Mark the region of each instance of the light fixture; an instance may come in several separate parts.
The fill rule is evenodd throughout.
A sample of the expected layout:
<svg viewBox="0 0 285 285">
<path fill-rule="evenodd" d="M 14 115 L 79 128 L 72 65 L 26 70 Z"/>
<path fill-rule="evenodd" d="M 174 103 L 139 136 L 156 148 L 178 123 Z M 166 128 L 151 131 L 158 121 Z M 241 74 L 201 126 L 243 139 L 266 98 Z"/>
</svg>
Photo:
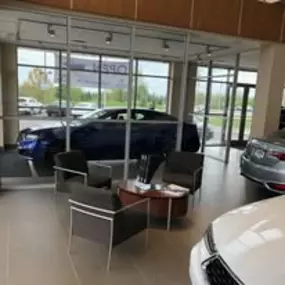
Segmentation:
<svg viewBox="0 0 285 285">
<path fill-rule="evenodd" d="M 210 46 L 206 46 L 206 53 L 208 57 L 209 55 L 209 58 L 212 54 L 212 50 L 211 52 Z"/>
<path fill-rule="evenodd" d="M 163 45 L 162 43 L 163 48 L 165 51 L 169 51 L 170 47 L 170 46 L 167 40 L 163 40 Z"/>
<path fill-rule="evenodd" d="M 110 44 L 113 40 L 113 34 L 110 32 L 108 32 L 105 38 L 105 42 L 106 44 Z"/>
<path fill-rule="evenodd" d="M 55 37 L 56 33 L 51 24 L 48 24 L 47 27 L 47 32 L 50 37 L 53 38 Z"/>
<path fill-rule="evenodd" d="M 278 2 L 282 2 L 282 0 L 259 0 L 257 1 L 269 4 L 273 4 Z"/>
<path fill-rule="evenodd" d="M 197 59 L 196 59 L 198 63 L 202 61 L 201 57 L 202 56 L 198 54 L 197 57 Z"/>
</svg>

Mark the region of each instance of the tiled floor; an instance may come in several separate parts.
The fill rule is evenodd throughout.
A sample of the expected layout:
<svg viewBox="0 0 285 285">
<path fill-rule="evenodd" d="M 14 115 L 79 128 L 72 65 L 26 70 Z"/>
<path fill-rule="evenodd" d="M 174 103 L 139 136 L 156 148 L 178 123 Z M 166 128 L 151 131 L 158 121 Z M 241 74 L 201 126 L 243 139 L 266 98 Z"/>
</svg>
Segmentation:
<svg viewBox="0 0 285 285">
<path fill-rule="evenodd" d="M 200 238 L 210 221 L 222 213 L 233 208 L 251 202 L 273 196 L 265 190 L 256 186 L 239 176 L 238 165 L 239 152 L 235 150 L 232 154 L 231 163 L 227 166 L 213 159 L 206 159 L 202 191 L 202 202 L 196 206 L 194 212 L 189 211 L 188 218 L 179 223 L 174 223 L 172 231 L 168 232 L 161 228 L 150 229 L 149 247 L 146 251 L 144 247 L 144 234 L 142 233 L 114 249 L 111 270 L 108 274 L 104 269 L 106 262 L 107 248 L 75 237 L 71 257 L 67 252 L 67 233 L 68 217 L 66 199 L 64 195 L 53 196 L 52 189 L 48 190 L 39 189 L 4 192 L 0 193 L 0 285 L 89 285 L 93 284 L 104 285 L 127 285 L 131 284 L 140 285 L 154 285 L 161 284 L 168 285 L 189 284 L 188 271 L 188 261 L 190 249 Z"/>
</svg>

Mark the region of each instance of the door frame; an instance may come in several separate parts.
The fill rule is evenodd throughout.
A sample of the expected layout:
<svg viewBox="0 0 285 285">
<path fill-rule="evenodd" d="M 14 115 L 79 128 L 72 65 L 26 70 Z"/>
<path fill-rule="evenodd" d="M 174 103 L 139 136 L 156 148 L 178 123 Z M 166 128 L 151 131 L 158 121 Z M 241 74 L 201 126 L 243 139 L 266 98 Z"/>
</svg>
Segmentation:
<svg viewBox="0 0 285 285">
<path fill-rule="evenodd" d="M 231 147 L 245 147 L 248 141 L 244 139 L 244 135 L 246 123 L 247 115 L 248 102 L 250 90 L 252 88 L 256 89 L 256 85 L 254 84 L 239 83 L 238 85 L 237 83 L 237 88 L 243 88 L 242 108 L 241 111 L 240 116 L 240 120 L 238 134 L 238 139 L 231 139 L 230 143 Z"/>
</svg>

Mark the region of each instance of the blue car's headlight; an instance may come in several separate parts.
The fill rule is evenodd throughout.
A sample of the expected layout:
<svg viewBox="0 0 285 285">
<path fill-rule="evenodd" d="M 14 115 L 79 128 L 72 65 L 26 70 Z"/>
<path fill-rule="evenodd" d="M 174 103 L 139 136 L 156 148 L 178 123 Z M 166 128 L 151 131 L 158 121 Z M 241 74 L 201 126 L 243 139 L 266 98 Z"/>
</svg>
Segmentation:
<svg viewBox="0 0 285 285">
<path fill-rule="evenodd" d="M 25 138 L 27 140 L 36 140 L 40 137 L 38 135 L 32 134 L 27 134 Z"/>
</svg>

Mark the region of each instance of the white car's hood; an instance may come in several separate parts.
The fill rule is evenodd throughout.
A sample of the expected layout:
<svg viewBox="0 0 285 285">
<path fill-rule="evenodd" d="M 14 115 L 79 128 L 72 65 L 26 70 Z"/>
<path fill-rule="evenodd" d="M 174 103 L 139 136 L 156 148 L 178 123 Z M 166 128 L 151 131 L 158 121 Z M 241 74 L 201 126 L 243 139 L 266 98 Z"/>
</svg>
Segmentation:
<svg viewBox="0 0 285 285">
<path fill-rule="evenodd" d="M 213 234 L 218 252 L 231 269 L 240 279 L 246 285 L 274 285 L 285 284 L 285 196 L 281 196 L 252 204 L 227 213 L 213 222 Z"/>
</svg>

